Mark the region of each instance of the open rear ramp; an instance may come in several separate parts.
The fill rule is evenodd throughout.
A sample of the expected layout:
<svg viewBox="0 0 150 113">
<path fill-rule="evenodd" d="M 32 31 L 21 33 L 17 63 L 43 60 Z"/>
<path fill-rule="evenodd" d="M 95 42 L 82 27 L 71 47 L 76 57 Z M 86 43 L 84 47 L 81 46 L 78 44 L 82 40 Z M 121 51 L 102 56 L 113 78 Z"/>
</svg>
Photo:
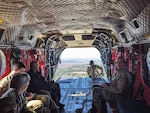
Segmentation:
<svg viewBox="0 0 150 113">
<path fill-rule="evenodd" d="M 87 113 L 90 108 L 91 108 L 92 102 L 92 86 L 91 79 L 89 78 L 70 78 L 68 79 L 61 79 L 58 81 L 60 85 L 61 89 L 61 102 L 65 104 L 64 111 L 60 112 L 63 113 L 75 113 L 77 109 L 82 111 L 82 113 Z"/>
</svg>

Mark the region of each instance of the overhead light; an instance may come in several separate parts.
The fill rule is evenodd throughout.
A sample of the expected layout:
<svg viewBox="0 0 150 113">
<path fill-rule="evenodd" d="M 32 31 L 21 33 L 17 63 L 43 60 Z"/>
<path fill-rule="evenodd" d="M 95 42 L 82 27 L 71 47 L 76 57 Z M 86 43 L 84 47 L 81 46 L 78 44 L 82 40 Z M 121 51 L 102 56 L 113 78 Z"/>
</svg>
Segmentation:
<svg viewBox="0 0 150 113">
<path fill-rule="evenodd" d="M 0 19 L 0 24 L 1 24 L 5 21 L 3 19 Z"/>
</svg>

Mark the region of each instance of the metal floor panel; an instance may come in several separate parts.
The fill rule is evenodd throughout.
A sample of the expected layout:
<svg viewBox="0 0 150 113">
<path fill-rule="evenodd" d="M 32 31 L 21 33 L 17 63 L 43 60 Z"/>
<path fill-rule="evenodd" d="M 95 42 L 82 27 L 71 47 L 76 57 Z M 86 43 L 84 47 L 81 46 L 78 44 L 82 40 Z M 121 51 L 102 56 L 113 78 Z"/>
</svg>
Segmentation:
<svg viewBox="0 0 150 113">
<path fill-rule="evenodd" d="M 91 89 L 92 87 L 91 83 L 91 79 L 89 78 L 72 78 L 68 79 L 61 80 L 57 81 L 59 82 L 61 90 L 61 102 L 65 104 L 64 110 L 60 112 L 63 113 L 76 113 L 74 112 L 78 109 L 82 109 L 82 113 L 87 113 L 90 108 L 91 108 L 92 102 L 92 96 L 91 91 L 92 91 Z"/>
</svg>

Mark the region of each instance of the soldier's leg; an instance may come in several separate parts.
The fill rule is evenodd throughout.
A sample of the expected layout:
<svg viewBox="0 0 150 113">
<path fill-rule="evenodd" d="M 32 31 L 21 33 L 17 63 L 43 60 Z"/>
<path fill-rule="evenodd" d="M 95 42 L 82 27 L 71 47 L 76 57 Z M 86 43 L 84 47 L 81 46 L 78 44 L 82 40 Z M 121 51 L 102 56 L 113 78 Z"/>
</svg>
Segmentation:
<svg viewBox="0 0 150 113">
<path fill-rule="evenodd" d="M 97 111 L 96 113 L 105 113 L 107 112 L 107 108 L 106 104 L 105 95 L 104 97 L 105 92 L 103 88 L 99 87 L 94 87 L 93 90 L 93 104 L 96 108 L 96 112 Z"/>
<path fill-rule="evenodd" d="M 58 83 L 54 82 L 50 82 L 50 87 L 53 92 L 57 93 L 57 96 L 59 97 L 57 97 L 60 101 L 60 87 Z"/>
<path fill-rule="evenodd" d="M 27 102 L 27 107 L 30 111 L 34 112 L 35 111 L 38 113 L 42 113 L 43 112 L 43 108 L 44 106 L 41 100 L 31 100 Z"/>
<path fill-rule="evenodd" d="M 51 109 L 50 100 L 50 96 L 49 95 L 39 94 L 35 94 L 34 98 L 32 99 L 36 99 L 41 100 L 44 105 L 44 111 L 43 109 L 44 113 L 50 113 L 50 107 Z M 39 111 L 40 110 L 38 109 L 35 111 Z M 40 113 L 41 112 L 39 112 L 39 113 Z"/>
<path fill-rule="evenodd" d="M 103 88 L 95 87 L 93 89 L 93 107 L 95 107 L 97 112 L 97 113 L 101 113 L 102 111 L 102 101 L 100 97 L 101 92 L 100 94 L 100 92 L 102 89 Z"/>
<path fill-rule="evenodd" d="M 48 95 L 40 94 L 35 94 L 33 98 L 33 99 L 37 100 L 41 100 L 45 107 L 49 107 L 50 105 L 50 97 Z"/>
<path fill-rule="evenodd" d="M 104 88 L 99 87 L 95 87 L 94 89 L 93 87 L 93 104 L 96 108 L 97 109 L 97 113 L 106 113 L 107 111 L 106 101 L 114 101 L 115 102 L 117 97 L 118 99 L 120 96 L 113 93 Z"/>
<path fill-rule="evenodd" d="M 51 95 L 54 101 L 56 102 L 57 106 L 59 106 L 60 110 L 61 108 L 62 110 L 65 105 L 61 103 L 60 102 L 61 96 L 60 92 L 60 88 L 59 83 L 53 82 L 51 82 L 50 85 L 50 87 L 52 91 Z"/>
</svg>

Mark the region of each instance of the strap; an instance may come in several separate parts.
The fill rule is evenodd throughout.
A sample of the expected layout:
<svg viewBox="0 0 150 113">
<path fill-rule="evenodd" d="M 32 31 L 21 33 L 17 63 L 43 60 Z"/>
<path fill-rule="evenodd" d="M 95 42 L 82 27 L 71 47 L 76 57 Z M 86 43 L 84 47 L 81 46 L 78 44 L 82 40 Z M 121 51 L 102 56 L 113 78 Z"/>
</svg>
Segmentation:
<svg viewBox="0 0 150 113">
<path fill-rule="evenodd" d="M 133 88 L 135 88 L 133 90 L 133 94 L 132 99 L 134 99 L 136 95 L 138 92 L 138 91 L 140 84 L 140 77 L 141 79 L 140 74 L 140 63 L 138 63 L 137 72 L 136 73 L 135 80 Z"/>
<path fill-rule="evenodd" d="M 148 87 L 145 83 L 142 76 L 142 61 L 141 63 L 142 57 L 142 52 L 141 45 L 139 45 L 139 49 L 138 60 L 137 72 L 136 73 L 134 85 L 133 88 L 134 86 L 133 93 L 132 99 L 133 99 L 137 96 L 135 95 L 138 94 L 138 90 L 141 84 L 143 87 L 144 88 Z"/>
</svg>

